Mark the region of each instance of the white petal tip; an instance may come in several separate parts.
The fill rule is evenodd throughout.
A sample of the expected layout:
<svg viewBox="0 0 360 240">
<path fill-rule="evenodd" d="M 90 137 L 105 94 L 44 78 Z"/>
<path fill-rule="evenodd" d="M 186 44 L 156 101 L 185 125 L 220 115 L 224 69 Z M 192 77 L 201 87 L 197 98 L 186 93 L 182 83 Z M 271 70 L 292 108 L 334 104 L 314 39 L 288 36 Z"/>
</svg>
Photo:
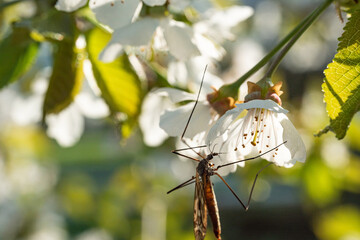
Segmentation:
<svg viewBox="0 0 360 240">
<path fill-rule="evenodd" d="M 87 2 L 87 0 L 58 0 L 55 6 L 56 9 L 60 11 L 68 12 L 72 12 L 75 11 L 81 7 L 83 7 Z"/>
</svg>

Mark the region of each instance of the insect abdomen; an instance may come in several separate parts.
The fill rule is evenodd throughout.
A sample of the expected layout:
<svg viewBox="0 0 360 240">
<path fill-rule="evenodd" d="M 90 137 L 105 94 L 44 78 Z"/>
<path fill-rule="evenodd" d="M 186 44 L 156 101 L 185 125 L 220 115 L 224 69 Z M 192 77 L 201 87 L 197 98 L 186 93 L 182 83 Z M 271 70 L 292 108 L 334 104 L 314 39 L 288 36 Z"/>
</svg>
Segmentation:
<svg viewBox="0 0 360 240">
<path fill-rule="evenodd" d="M 219 213 L 216 199 L 213 187 L 209 176 L 207 176 L 207 179 L 204 187 L 205 189 L 205 194 L 206 204 L 210 218 L 212 222 L 213 230 L 216 237 L 219 240 L 221 239 L 221 228 L 220 224 Z"/>
</svg>

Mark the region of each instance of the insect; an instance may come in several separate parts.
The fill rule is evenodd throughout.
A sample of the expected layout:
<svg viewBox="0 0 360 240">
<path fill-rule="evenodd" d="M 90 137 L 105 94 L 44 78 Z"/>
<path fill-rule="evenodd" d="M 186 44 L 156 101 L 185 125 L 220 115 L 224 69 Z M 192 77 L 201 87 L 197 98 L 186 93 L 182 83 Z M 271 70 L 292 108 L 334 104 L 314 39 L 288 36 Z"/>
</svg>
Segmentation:
<svg viewBox="0 0 360 240">
<path fill-rule="evenodd" d="M 272 164 L 272 161 L 259 170 L 255 177 L 250 193 L 248 201 L 246 205 L 242 201 L 219 173 L 217 172 L 220 168 L 232 165 L 238 163 L 251 160 L 256 159 L 276 149 L 281 145 L 286 143 L 286 141 L 275 147 L 255 157 L 253 157 L 220 165 L 216 167 L 212 161 L 213 158 L 220 155 L 221 153 L 212 152 L 205 156 L 194 150 L 197 148 L 203 148 L 207 145 L 192 147 L 185 141 L 184 136 L 198 102 L 204 77 L 206 70 L 206 68 L 201 82 L 199 91 L 194 105 L 181 137 L 181 141 L 188 147 L 182 149 L 172 150 L 173 153 L 192 160 L 198 162 L 196 169 L 196 174 L 188 180 L 167 192 L 168 194 L 176 190 L 189 185 L 195 183 L 194 208 L 194 234 L 196 240 L 201 240 L 205 238 L 207 227 L 207 215 L 209 215 L 211 220 L 214 234 L 217 239 L 221 239 L 221 227 L 219 213 L 214 190 L 210 177 L 214 175 L 218 176 L 225 184 L 240 203 L 245 210 L 248 210 L 255 184 L 259 174 L 267 167 Z M 180 153 L 187 150 L 191 150 L 198 155 L 202 159 L 199 159 Z"/>
</svg>

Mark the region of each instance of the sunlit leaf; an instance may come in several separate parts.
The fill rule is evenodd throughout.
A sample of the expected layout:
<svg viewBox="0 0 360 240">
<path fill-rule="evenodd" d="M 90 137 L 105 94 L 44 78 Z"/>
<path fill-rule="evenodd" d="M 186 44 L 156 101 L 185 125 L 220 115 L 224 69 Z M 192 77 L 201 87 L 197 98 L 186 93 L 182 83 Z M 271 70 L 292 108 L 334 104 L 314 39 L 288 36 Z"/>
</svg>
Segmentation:
<svg viewBox="0 0 360 240">
<path fill-rule="evenodd" d="M 327 211 L 327 212 L 317 217 L 315 224 L 315 233 L 318 235 L 319 239 L 326 240 L 351 239 L 360 239 L 360 209 L 354 206 L 341 206 L 331 211 Z"/>
<path fill-rule="evenodd" d="M 114 116 L 118 116 L 117 112 L 127 115 L 119 118 L 123 121 L 122 132 L 123 137 L 128 137 L 139 113 L 142 94 L 141 92 L 140 81 L 132 67 L 126 54 L 121 56 L 113 62 L 109 63 L 104 63 L 98 60 L 98 57 L 101 51 L 110 39 L 110 34 L 96 28 L 87 35 L 88 42 L 87 46 L 88 48 L 89 58 L 92 64 L 94 75 L 103 97 L 109 106 Z"/>
<path fill-rule="evenodd" d="M 52 74 L 50 78 L 49 86 L 45 98 L 43 108 L 43 112 L 44 116 L 51 113 L 58 113 L 67 107 L 74 99 L 74 98 L 79 91 L 80 90 L 83 77 L 82 66 L 83 59 L 84 57 L 82 51 L 76 48 L 75 43 L 75 38 L 71 41 L 66 40 L 62 41 L 57 44 L 57 48 L 54 55 L 54 62 Z"/>
<path fill-rule="evenodd" d="M 330 128 L 336 135 L 337 139 L 342 139 L 345 135 L 351 120 L 355 113 L 359 110 L 360 104 L 360 33 L 359 29 L 360 21 L 360 11 L 356 11 L 352 16 L 346 25 L 338 47 L 338 52 L 335 56 L 332 63 L 329 64 L 327 69 L 324 71 L 325 77 L 323 85 L 324 97 L 328 114 L 330 118 Z"/>
<path fill-rule="evenodd" d="M 337 0 L 337 2 L 341 8 L 341 10 L 348 12 L 351 12 L 356 10 L 360 8 L 360 4 L 359 1 L 355 0 Z"/>
<path fill-rule="evenodd" d="M 0 88 L 1 88 L 12 82 L 17 80 L 21 75 L 27 71 L 33 62 L 37 54 L 38 48 L 38 44 L 30 38 L 28 29 L 19 27 L 15 27 L 12 33 L 5 38 L 0 42 Z"/>
</svg>

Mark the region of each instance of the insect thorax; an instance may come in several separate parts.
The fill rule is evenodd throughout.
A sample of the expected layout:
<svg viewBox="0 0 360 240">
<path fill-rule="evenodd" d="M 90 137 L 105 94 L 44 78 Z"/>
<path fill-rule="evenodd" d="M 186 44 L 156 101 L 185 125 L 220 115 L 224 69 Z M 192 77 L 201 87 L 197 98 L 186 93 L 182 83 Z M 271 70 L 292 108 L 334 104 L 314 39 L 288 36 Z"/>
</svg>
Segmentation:
<svg viewBox="0 0 360 240">
<path fill-rule="evenodd" d="M 201 160 L 198 165 L 196 169 L 200 176 L 204 176 L 202 175 L 206 174 L 210 176 L 214 174 L 214 167 L 213 169 L 214 164 L 211 161 L 212 157 L 208 157 L 207 155 L 207 157 Z"/>
</svg>

